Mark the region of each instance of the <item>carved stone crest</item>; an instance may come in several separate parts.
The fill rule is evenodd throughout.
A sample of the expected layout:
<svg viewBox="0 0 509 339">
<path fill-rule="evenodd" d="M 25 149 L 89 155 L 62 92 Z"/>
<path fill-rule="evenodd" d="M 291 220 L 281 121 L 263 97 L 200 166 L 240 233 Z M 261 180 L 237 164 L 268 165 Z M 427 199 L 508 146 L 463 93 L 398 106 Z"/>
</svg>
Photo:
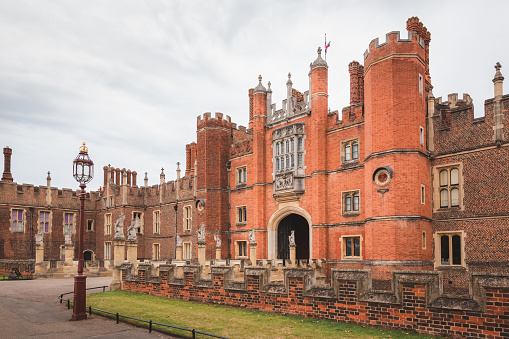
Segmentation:
<svg viewBox="0 0 509 339">
<path fill-rule="evenodd" d="M 293 175 L 290 173 L 284 175 L 276 177 L 276 190 L 280 190 L 289 189 L 293 188 Z"/>
<path fill-rule="evenodd" d="M 196 232 L 198 236 L 198 242 L 201 243 L 205 243 L 205 226 L 203 222 L 202 222 L 200 227 L 198 231 Z"/>
</svg>

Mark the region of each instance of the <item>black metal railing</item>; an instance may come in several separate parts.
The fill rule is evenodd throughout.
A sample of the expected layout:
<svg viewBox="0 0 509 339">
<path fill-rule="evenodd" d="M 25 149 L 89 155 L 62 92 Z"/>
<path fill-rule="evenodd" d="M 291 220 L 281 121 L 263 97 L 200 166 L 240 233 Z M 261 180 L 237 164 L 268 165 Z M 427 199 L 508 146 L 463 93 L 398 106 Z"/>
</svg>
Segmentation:
<svg viewBox="0 0 509 339">
<path fill-rule="evenodd" d="M 200 334 L 211 337 L 217 338 L 228 339 L 227 337 L 220 336 L 205 332 L 199 331 L 195 329 L 191 329 L 168 324 L 165 324 L 148 320 L 140 319 L 121 314 L 95 308 L 90 306 L 86 306 L 86 307 L 90 316 L 93 312 L 98 315 L 104 314 L 114 316 L 118 325 L 120 321 L 127 322 L 126 320 L 133 320 L 148 325 L 149 334 L 153 329 L 153 325 L 157 325 L 162 327 L 166 327 L 186 331 L 192 333 L 192 338 L 195 339 L 196 334 Z M 70 309 L 73 303 L 73 301 L 69 299 L 64 299 L 64 296 L 75 293 L 73 292 L 68 292 L 60 295 L 58 298 L 60 301 L 60 303 L 66 302 L 67 308 Z M 100 286 L 98 287 L 87 288 L 87 290 L 102 289 L 102 292 L 105 292 L 108 286 Z"/>
</svg>

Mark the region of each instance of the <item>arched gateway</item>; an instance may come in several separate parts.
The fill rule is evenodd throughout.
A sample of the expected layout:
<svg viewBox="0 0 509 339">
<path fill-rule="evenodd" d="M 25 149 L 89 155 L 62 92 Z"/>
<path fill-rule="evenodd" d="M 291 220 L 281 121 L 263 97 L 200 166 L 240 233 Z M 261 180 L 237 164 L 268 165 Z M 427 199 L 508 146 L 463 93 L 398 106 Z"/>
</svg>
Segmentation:
<svg viewBox="0 0 509 339">
<path fill-rule="evenodd" d="M 295 231 L 296 251 L 296 259 L 307 259 L 312 258 L 312 227 L 311 216 L 303 208 L 289 206 L 281 209 L 274 213 L 270 219 L 268 225 L 268 259 L 289 259 L 289 241 L 288 237 L 293 229 Z"/>
</svg>

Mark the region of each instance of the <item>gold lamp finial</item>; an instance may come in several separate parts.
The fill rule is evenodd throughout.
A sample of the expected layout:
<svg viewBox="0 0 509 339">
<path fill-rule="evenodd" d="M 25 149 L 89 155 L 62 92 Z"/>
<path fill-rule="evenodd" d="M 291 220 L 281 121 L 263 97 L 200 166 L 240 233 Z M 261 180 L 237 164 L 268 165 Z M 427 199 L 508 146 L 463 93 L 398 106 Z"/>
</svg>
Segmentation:
<svg viewBox="0 0 509 339">
<path fill-rule="evenodd" d="M 80 153 L 88 153 L 88 147 L 87 149 L 86 144 L 84 141 L 83 144 L 81 148 L 80 149 Z"/>
</svg>

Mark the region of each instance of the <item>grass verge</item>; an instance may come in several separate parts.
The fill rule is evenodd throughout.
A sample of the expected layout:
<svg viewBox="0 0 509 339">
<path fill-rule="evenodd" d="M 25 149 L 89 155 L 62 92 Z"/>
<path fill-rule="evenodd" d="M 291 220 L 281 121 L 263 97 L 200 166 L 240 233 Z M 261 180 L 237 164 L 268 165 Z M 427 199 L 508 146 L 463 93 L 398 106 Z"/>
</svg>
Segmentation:
<svg viewBox="0 0 509 339">
<path fill-rule="evenodd" d="M 216 305 L 211 305 L 177 300 L 124 291 L 110 291 L 87 295 L 87 305 L 104 310 L 125 315 L 136 318 L 198 330 L 230 338 L 323 338 L 327 337 L 344 338 L 403 338 L 410 339 L 439 338 L 410 332 L 367 327 L 323 320 L 239 309 Z M 169 331 L 154 324 L 153 329 L 188 337 L 192 336 L 189 332 L 174 330 Z M 132 322 L 137 326 L 148 326 L 145 324 Z"/>
</svg>

